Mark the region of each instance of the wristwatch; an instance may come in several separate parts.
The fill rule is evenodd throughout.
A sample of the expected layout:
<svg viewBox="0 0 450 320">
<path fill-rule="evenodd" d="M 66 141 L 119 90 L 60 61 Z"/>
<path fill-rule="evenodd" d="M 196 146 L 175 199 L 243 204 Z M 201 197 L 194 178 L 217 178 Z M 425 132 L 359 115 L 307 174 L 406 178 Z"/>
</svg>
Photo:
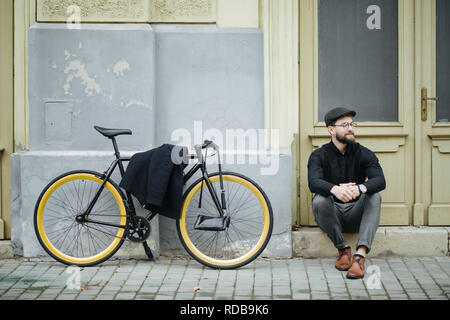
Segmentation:
<svg viewBox="0 0 450 320">
<path fill-rule="evenodd" d="M 359 189 L 361 194 L 363 194 L 367 192 L 367 187 L 363 184 L 359 184 L 358 187 Z"/>
</svg>

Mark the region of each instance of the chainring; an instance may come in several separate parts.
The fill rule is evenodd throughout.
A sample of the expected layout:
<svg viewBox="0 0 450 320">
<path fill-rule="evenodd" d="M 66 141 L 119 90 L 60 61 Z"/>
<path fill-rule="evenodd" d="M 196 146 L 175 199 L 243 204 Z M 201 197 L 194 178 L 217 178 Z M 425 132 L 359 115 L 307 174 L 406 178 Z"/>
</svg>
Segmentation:
<svg viewBox="0 0 450 320">
<path fill-rule="evenodd" d="M 144 217 L 142 217 L 138 216 L 134 218 L 134 224 L 132 223 L 128 229 L 127 236 L 127 237 L 130 241 L 140 243 L 140 242 L 144 242 L 149 236 L 151 232 L 151 226 L 148 220 Z"/>
</svg>

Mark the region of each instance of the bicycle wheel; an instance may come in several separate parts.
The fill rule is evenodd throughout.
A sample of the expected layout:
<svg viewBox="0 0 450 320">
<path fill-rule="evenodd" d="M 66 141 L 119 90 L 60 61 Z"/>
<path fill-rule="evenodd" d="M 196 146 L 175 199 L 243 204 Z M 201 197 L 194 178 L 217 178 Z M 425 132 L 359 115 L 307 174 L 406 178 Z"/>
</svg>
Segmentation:
<svg viewBox="0 0 450 320">
<path fill-rule="evenodd" d="M 266 246 L 270 239 L 273 226 L 273 214 L 269 200 L 261 188 L 254 182 L 245 176 L 230 172 L 223 172 L 223 181 L 226 194 L 227 215 L 230 219 L 227 228 L 222 231 L 212 230 L 199 230 L 196 226 L 199 217 L 206 219 L 220 216 L 204 181 L 201 202 L 201 208 L 199 208 L 200 191 L 202 187 L 201 179 L 197 180 L 185 193 L 180 217 L 177 221 L 177 228 L 179 237 L 183 245 L 189 254 L 199 262 L 209 267 L 219 269 L 232 269 L 241 267 L 249 263 L 259 256 Z M 211 174 L 209 179 L 220 199 L 220 188 L 219 173 Z"/>
<path fill-rule="evenodd" d="M 88 222 L 81 222 L 76 220 L 76 216 L 84 212 L 99 189 L 103 182 L 99 173 L 88 171 L 73 171 L 61 175 L 48 184 L 42 192 L 36 204 L 34 216 L 34 227 L 38 240 L 47 253 L 58 261 L 68 265 L 91 266 L 103 262 L 112 256 L 120 247 L 124 241 L 127 222 L 126 210 L 118 187 L 112 182 L 106 182 L 104 188 L 89 215 L 89 219 L 124 227 L 118 227 Z"/>
</svg>

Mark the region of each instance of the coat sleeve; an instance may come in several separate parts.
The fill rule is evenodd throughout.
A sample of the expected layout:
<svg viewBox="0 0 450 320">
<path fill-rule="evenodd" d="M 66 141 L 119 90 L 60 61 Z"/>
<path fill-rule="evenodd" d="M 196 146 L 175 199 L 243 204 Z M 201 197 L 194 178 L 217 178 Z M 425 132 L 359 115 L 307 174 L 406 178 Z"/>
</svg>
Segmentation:
<svg viewBox="0 0 450 320">
<path fill-rule="evenodd" d="M 324 196 L 328 196 L 332 195 L 330 191 L 335 185 L 325 180 L 324 177 L 323 169 L 320 157 L 320 149 L 313 152 L 310 156 L 308 163 L 308 182 L 309 188 L 312 193 L 320 194 Z"/>
<path fill-rule="evenodd" d="M 363 183 L 367 188 L 367 194 L 371 194 L 379 192 L 385 189 L 386 185 L 384 174 L 382 169 L 379 163 L 379 161 L 375 154 L 371 150 L 366 149 L 364 160 L 364 168 L 365 174 L 368 180 Z"/>
</svg>

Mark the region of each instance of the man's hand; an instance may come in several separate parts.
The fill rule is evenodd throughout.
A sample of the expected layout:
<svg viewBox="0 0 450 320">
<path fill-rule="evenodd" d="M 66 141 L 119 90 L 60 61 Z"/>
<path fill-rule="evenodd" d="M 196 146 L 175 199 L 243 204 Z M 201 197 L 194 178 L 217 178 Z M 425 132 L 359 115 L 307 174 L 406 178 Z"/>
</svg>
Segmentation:
<svg viewBox="0 0 450 320">
<path fill-rule="evenodd" d="M 350 189 L 354 196 L 353 200 L 360 196 L 360 190 L 357 184 L 352 182 L 351 183 L 341 184 L 339 185 L 342 186 L 346 186 Z"/>
<path fill-rule="evenodd" d="M 340 200 L 345 203 L 350 201 L 359 197 L 360 193 L 358 186 L 354 183 L 348 183 L 344 184 L 340 184 L 339 186 L 335 186 L 329 191 Z"/>
</svg>

